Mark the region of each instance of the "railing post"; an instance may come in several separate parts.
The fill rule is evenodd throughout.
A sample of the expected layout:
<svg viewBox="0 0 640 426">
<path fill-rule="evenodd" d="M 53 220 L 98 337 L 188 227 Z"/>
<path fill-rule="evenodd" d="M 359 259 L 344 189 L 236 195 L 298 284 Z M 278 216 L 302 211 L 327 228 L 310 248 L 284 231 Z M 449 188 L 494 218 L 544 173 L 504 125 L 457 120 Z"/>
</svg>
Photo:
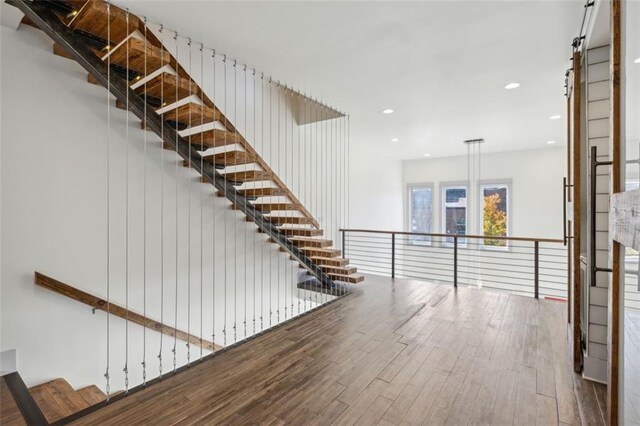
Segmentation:
<svg viewBox="0 0 640 426">
<path fill-rule="evenodd" d="M 395 233 L 392 233 L 391 256 L 391 278 L 395 278 Z"/>
<path fill-rule="evenodd" d="M 539 241 L 535 241 L 534 246 L 534 296 L 537 300 L 539 297 Z"/>
<path fill-rule="evenodd" d="M 453 279 L 454 285 L 457 289 L 458 281 L 458 237 L 454 235 L 454 272 L 453 270 L 454 275 Z"/>
<path fill-rule="evenodd" d="M 346 231 L 343 229 L 339 230 L 342 234 L 342 240 L 341 244 L 342 254 L 343 258 L 347 258 L 346 249 Z"/>
</svg>

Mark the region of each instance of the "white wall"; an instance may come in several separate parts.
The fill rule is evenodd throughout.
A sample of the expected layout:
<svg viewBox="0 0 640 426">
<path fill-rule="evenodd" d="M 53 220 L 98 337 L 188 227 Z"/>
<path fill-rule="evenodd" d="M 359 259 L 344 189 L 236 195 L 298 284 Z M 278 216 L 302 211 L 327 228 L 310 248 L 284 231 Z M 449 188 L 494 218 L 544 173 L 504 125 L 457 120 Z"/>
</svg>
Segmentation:
<svg viewBox="0 0 640 426">
<path fill-rule="evenodd" d="M 143 244 L 146 234 L 146 315 L 174 325 L 176 290 L 178 295 L 177 327 L 210 340 L 215 325 L 216 343 L 225 344 L 222 332 L 226 318 L 227 344 L 234 342 L 232 326 L 236 320 L 238 340 L 244 336 L 243 324 L 246 313 L 250 335 L 253 318 L 263 314 L 266 328 L 272 310 L 272 323 L 288 318 L 297 313 L 329 299 L 297 291 L 298 267 L 261 233 L 238 212 L 229 209 L 228 200 L 214 196 L 212 185 L 199 183 L 195 172 L 183 167 L 175 154 L 160 148 L 160 140 L 151 133 L 142 131 L 138 119 L 107 104 L 106 90 L 86 82 L 87 74 L 74 62 L 51 54 L 52 43 L 42 32 L 23 25 L 17 32 L 2 27 L 2 127 L 1 134 L 2 248 L 2 338 L 0 350 L 17 348 L 20 372 L 29 386 L 56 377 L 65 377 L 75 387 L 96 384 L 103 387 L 106 358 L 106 314 L 92 314 L 89 307 L 33 285 L 33 274 L 36 270 L 101 297 L 106 297 L 106 266 L 107 110 L 111 115 L 110 146 L 110 299 L 125 306 L 126 260 L 126 211 L 129 219 L 129 309 L 143 313 L 144 265 Z M 111 317 L 111 390 L 124 388 L 125 331 L 124 321 Z M 141 382 L 143 329 L 132 324 L 129 328 L 129 366 L 131 387 Z M 157 375 L 160 335 L 147 330 L 147 379 Z M 171 370 L 173 339 L 163 337 L 163 371 Z M 147 209 L 145 234 L 144 195 L 144 140 L 147 136 Z M 185 364 L 187 351 L 183 342 L 177 341 L 178 365 Z M 126 158 L 129 162 L 129 206 L 126 210 Z M 164 228 L 160 216 L 162 175 L 164 179 Z M 161 282 L 161 245 L 164 240 L 164 276 Z M 160 310 L 160 283 L 164 283 L 163 314 Z M 191 347 L 191 360 L 201 355 L 198 347 Z M 298 304 L 299 299 L 306 296 L 314 298 Z M 178 206 L 178 225 L 175 217 L 176 201 Z"/>
<path fill-rule="evenodd" d="M 350 173 L 350 201 L 349 205 L 350 217 L 349 227 L 355 229 L 397 230 L 402 228 L 403 207 L 402 172 L 402 162 L 398 160 L 389 158 L 371 150 L 367 143 L 366 139 L 359 138 L 357 134 L 351 140 Z M 357 123 L 356 119 L 351 120 Z"/>
<path fill-rule="evenodd" d="M 545 238 L 562 238 L 562 179 L 565 175 L 566 163 L 565 148 L 548 148 L 536 150 L 518 151 L 499 153 L 482 154 L 482 161 L 480 181 L 511 181 L 510 219 L 511 236 Z M 467 180 L 467 159 L 463 156 L 404 161 L 403 179 L 404 183 L 404 216 L 407 216 L 406 205 L 407 184 L 429 183 L 434 185 L 434 229 L 435 234 L 441 231 L 440 192 L 441 183 L 452 182 L 462 182 Z M 477 233 L 481 206 L 469 206 L 469 229 Z"/>
</svg>

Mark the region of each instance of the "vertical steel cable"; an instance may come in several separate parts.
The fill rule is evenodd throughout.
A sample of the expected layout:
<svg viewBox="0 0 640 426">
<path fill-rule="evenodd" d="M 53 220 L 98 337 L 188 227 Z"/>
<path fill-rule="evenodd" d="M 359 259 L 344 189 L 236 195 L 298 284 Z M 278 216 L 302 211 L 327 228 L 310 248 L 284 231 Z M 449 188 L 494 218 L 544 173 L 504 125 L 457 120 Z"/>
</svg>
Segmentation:
<svg viewBox="0 0 640 426">
<path fill-rule="evenodd" d="M 294 139 L 293 124 L 294 118 L 294 93 L 292 88 L 289 94 L 291 100 L 290 101 L 289 113 L 291 117 L 289 121 L 291 124 L 291 178 L 292 182 L 295 181 L 295 167 L 293 163 L 294 158 L 293 158 L 296 147 Z M 293 286 L 296 281 L 294 274 L 297 270 L 294 263 L 289 262 L 287 265 L 288 269 L 291 274 L 291 279 L 289 282 L 289 287 L 291 291 L 291 307 L 290 314 L 293 319 Z M 297 193 L 300 193 L 300 179 L 299 181 L 300 175 L 298 177 Z M 293 182 L 290 187 L 293 188 Z M 287 253 L 287 257 L 289 256 Z"/>
<path fill-rule="evenodd" d="M 146 269 L 147 253 L 147 176 L 147 133 L 146 126 L 147 104 L 145 101 L 144 108 L 144 116 L 143 123 L 145 123 L 144 136 L 144 168 L 143 166 L 144 181 L 143 185 L 144 189 L 143 212 L 143 296 L 143 317 L 147 317 L 146 311 L 147 273 Z M 143 327 L 143 360 L 141 364 L 143 370 L 142 374 L 143 382 L 143 386 L 146 386 L 146 327 Z M 147 77 L 147 20 L 145 16 L 144 21 L 144 37 L 145 41 L 144 54 L 144 76 Z"/>
<path fill-rule="evenodd" d="M 203 285 L 204 277 L 203 272 L 204 268 L 203 241 L 203 232 L 204 234 L 203 223 L 204 203 L 203 194 L 204 190 L 200 187 L 200 198 L 200 340 L 200 360 L 203 356 Z M 202 105 L 200 108 L 200 131 L 203 131 L 204 119 L 204 68 L 204 46 L 202 42 L 200 45 L 200 88 L 199 95 Z M 204 170 L 203 166 L 204 158 L 204 153 L 200 151 L 200 171 Z M 204 152 L 204 145 L 200 147 Z"/>
<path fill-rule="evenodd" d="M 290 184 L 290 180 L 288 174 L 289 165 L 288 163 L 289 159 L 288 152 L 288 117 L 289 113 L 288 102 L 288 89 L 285 84 L 284 89 L 285 102 L 284 109 L 284 181 L 287 186 L 291 186 L 293 188 Z M 284 290 L 284 319 L 286 320 L 288 316 L 287 296 L 288 296 L 287 286 L 288 270 L 288 264 L 286 260 L 286 253 L 283 260 L 284 266 L 284 278 L 283 282 Z M 289 219 L 291 216 L 287 210 L 284 214 L 286 218 L 284 222 L 293 221 L 293 219 Z"/>
<path fill-rule="evenodd" d="M 223 227 L 224 249 L 224 259 L 223 302 L 224 300 L 223 309 L 224 318 L 223 327 L 223 332 L 224 346 L 227 346 L 226 339 L 227 341 L 227 225 L 227 212 L 228 208 L 224 208 Z M 227 59 L 224 54 L 223 62 L 224 104 L 225 121 L 224 125 L 225 129 L 224 137 L 224 141 L 225 153 L 226 151 L 226 142 L 228 129 L 227 108 L 227 67 L 226 63 Z M 225 172 L 223 176 L 224 182 L 224 190 L 226 193 L 227 185 L 227 169 L 226 171 L 227 163 L 227 158 L 225 154 L 224 159 L 224 166 Z"/>
<path fill-rule="evenodd" d="M 179 211 L 179 166 L 177 161 L 175 167 L 175 241 L 176 245 L 175 250 L 175 283 L 174 306 L 174 342 L 172 351 L 173 353 L 173 371 L 176 372 L 177 362 L 177 341 L 178 319 L 178 279 L 179 259 L 178 255 L 179 251 L 178 243 L 179 233 L 179 219 L 178 215 Z M 176 31 L 174 37 L 176 52 L 176 63 L 179 59 L 178 34 Z M 175 80 L 176 78 L 175 99 L 176 101 L 178 98 L 178 73 L 176 69 Z M 174 133 L 176 141 L 178 140 L 179 134 L 176 126 Z M 177 144 L 175 148 L 177 154 Z M 165 102 L 161 104 L 164 106 Z"/>
<path fill-rule="evenodd" d="M 315 206 L 318 218 L 320 216 L 322 211 L 320 202 L 321 192 L 322 187 L 321 183 L 320 166 L 319 168 L 321 149 L 320 151 L 319 128 L 319 121 L 320 117 L 319 114 L 318 101 L 314 99 L 314 112 L 315 118 L 314 122 L 315 130 L 315 139 L 314 141 L 316 154 L 315 157 L 315 178 L 316 186 L 315 190 L 316 194 L 316 206 Z M 318 293 L 317 290 L 314 294 L 316 305 L 318 304 Z M 322 225 L 318 219 L 318 221 L 321 229 Z"/>
<path fill-rule="evenodd" d="M 247 319 L 247 291 L 246 293 L 247 285 L 247 266 L 243 267 L 244 275 L 244 292 L 243 296 L 244 302 L 244 315 L 243 324 L 244 330 L 243 339 L 246 339 L 247 335 L 246 321 Z M 247 67 L 245 64 L 243 69 L 244 77 L 244 126 L 243 133 L 248 136 L 247 121 L 247 84 L 246 73 Z M 246 223 L 243 223 L 244 255 L 244 259 L 245 265 L 247 262 L 247 228 Z"/>
<path fill-rule="evenodd" d="M 160 283 L 160 322 L 164 325 L 164 232 L 164 182 L 165 178 L 164 165 L 164 155 L 165 151 L 164 147 L 161 147 L 161 174 L 160 185 L 161 189 L 160 206 L 160 235 L 161 241 L 160 250 L 161 254 Z M 161 379 L 163 375 L 162 364 L 163 336 L 164 333 L 160 333 L 160 344 L 158 356 L 159 364 L 159 376 Z M 161 57 L 164 57 L 164 28 L 161 24 L 159 31 L 160 35 L 160 49 Z M 164 102 L 164 79 L 161 85 L 161 103 Z M 144 82 L 145 88 L 144 92 L 145 108 L 147 103 L 147 81 Z M 161 128 L 161 136 L 162 142 L 164 145 L 164 124 Z"/>
<path fill-rule="evenodd" d="M 269 152 L 270 164 L 274 164 L 272 158 L 274 153 L 273 146 L 272 129 L 273 125 L 272 120 L 272 91 L 273 81 L 271 77 L 269 79 L 269 145 L 270 147 Z M 270 250 L 269 255 L 269 319 L 269 327 L 271 327 L 272 323 L 273 310 L 272 305 L 272 295 L 273 291 L 272 286 L 272 268 L 273 252 L 274 251 Z"/>
<path fill-rule="evenodd" d="M 350 137 L 351 133 L 350 114 L 347 117 L 347 229 L 350 229 L 351 209 L 351 160 L 350 162 L 351 154 L 351 139 Z"/>
<path fill-rule="evenodd" d="M 298 99 L 297 98 L 296 110 L 299 118 L 297 123 L 297 140 L 296 144 L 298 157 L 297 166 L 298 164 L 297 191 L 300 204 L 304 198 L 303 191 L 301 187 L 302 182 L 301 179 L 302 149 L 302 138 L 301 133 L 302 129 L 300 125 L 301 113 L 300 109 L 301 105 L 300 97 L 300 93 L 298 91 L 297 95 Z M 297 292 L 298 312 L 299 316 L 301 308 L 300 301 L 300 288 L 296 285 Z M 297 266 L 294 271 L 299 272 L 299 268 Z M 296 284 L 297 284 L 298 279 L 296 279 Z"/>
<path fill-rule="evenodd" d="M 237 342 L 237 241 L 234 237 L 234 299 L 233 322 L 234 344 Z M 234 70 L 234 118 L 233 122 L 236 123 L 238 122 L 237 111 L 237 60 L 234 60 L 233 68 Z M 233 207 L 236 208 L 237 206 L 237 201 L 236 197 L 238 186 L 237 181 L 233 182 L 235 191 L 234 192 Z M 235 222 L 234 223 L 234 234 L 236 229 Z M 235 170 L 237 173 L 237 167 Z M 236 131 L 237 133 L 237 126 Z"/>
<path fill-rule="evenodd" d="M 212 301 L 212 342 L 214 345 L 213 349 L 215 353 L 216 320 L 216 242 L 216 230 L 217 226 L 216 207 L 216 196 L 212 197 L 212 214 L 213 218 L 212 229 Z M 219 111 L 217 107 L 216 84 L 216 63 L 215 59 L 216 53 L 214 49 L 212 52 L 213 80 L 213 92 L 214 116 Z M 215 165 L 215 159 L 214 161 L 214 167 Z"/>
<path fill-rule="evenodd" d="M 252 294 L 253 300 L 253 334 L 256 335 L 256 303 L 257 299 L 256 294 L 256 274 L 257 270 L 256 265 L 256 243 L 252 244 L 253 248 L 253 264 L 254 268 L 253 273 L 253 290 Z M 252 75 L 253 81 L 253 137 L 254 145 L 258 146 L 257 145 L 256 117 L 257 102 L 256 95 L 257 97 L 255 75 L 256 71 L 254 67 Z"/>
<path fill-rule="evenodd" d="M 106 174 L 107 178 L 106 205 L 107 203 L 106 214 L 107 218 L 106 225 L 106 291 L 106 308 L 107 312 L 106 319 L 106 367 L 104 376 L 106 380 L 105 392 L 107 403 L 110 398 L 110 375 L 109 371 L 110 365 L 110 147 L 111 143 L 110 138 L 110 125 L 111 111 L 110 100 L 111 78 L 111 58 L 107 55 L 107 91 L 106 95 L 107 115 L 107 170 Z M 106 4 L 108 24 L 107 25 L 107 42 L 110 43 L 111 37 L 110 0 L 107 0 Z"/>
<path fill-rule="evenodd" d="M 260 325 L 261 331 L 264 330 L 264 323 L 263 319 L 264 313 L 264 252 L 265 248 L 263 243 L 260 252 L 260 284 L 261 288 L 260 295 Z M 260 144 L 261 150 L 260 154 L 265 158 L 264 137 L 264 96 L 265 98 L 264 89 L 264 73 L 261 73 L 261 131 Z M 260 219 L 264 228 L 264 215 L 262 215 Z M 261 195 L 264 195 L 264 189 Z"/>
<path fill-rule="evenodd" d="M 191 270 L 192 266 L 191 261 L 191 226 L 192 214 L 191 210 L 192 194 L 192 182 L 190 178 L 187 182 L 188 190 L 188 207 L 187 212 L 188 216 L 187 225 L 187 244 L 188 248 L 187 253 L 187 334 L 191 335 Z M 192 42 L 191 38 L 188 38 L 189 62 L 189 99 L 192 95 L 192 81 L 191 77 L 192 73 Z M 187 365 L 190 365 L 190 344 L 187 340 L 186 344 L 187 352 Z M 191 152 L 192 146 L 192 138 L 190 133 L 188 137 L 189 152 Z M 188 164 L 189 173 L 192 169 L 192 164 L 191 155 L 189 155 Z M 188 119 L 190 125 L 191 123 L 191 118 L 192 108 L 189 108 Z M 176 131 L 179 126 L 176 121 Z"/>
<path fill-rule="evenodd" d="M 341 224 L 342 228 L 347 228 L 346 221 L 347 213 L 347 206 L 346 197 L 348 186 L 347 179 L 346 144 L 347 140 L 346 135 L 346 117 L 344 114 L 341 120 L 342 124 L 342 152 L 343 174 L 341 182 L 342 182 L 342 206 L 343 214 Z M 341 247 L 343 253 L 343 257 L 346 258 L 346 252 L 345 247 Z M 346 287 L 343 287 L 342 295 L 344 295 L 346 291 Z"/>
<path fill-rule="evenodd" d="M 277 127 L 277 136 L 278 158 L 278 172 L 279 176 L 282 173 L 280 164 L 281 158 L 280 152 L 281 138 L 280 128 L 281 116 L 280 102 L 281 98 L 281 86 L 278 80 L 277 87 L 277 94 L 278 98 L 277 111 L 277 118 L 278 122 Z M 280 284 L 281 280 L 280 269 L 280 265 L 282 261 L 278 255 L 278 271 L 277 294 L 277 322 L 280 323 Z"/>
<path fill-rule="evenodd" d="M 129 104 L 129 90 L 127 90 L 126 99 L 126 118 L 125 123 L 126 127 L 125 156 L 125 243 L 125 364 L 123 370 L 125 374 L 125 394 L 129 392 L 128 385 L 129 382 L 128 377 L 129 341 L 129 113 L 130 109 Z M 126 44 L 126 76 L 127 86 L 129 83 L 129 42 L 127 39 Z M 129 10 L 125 9 L 127 36 L 129 35 Z"/>
</svg>

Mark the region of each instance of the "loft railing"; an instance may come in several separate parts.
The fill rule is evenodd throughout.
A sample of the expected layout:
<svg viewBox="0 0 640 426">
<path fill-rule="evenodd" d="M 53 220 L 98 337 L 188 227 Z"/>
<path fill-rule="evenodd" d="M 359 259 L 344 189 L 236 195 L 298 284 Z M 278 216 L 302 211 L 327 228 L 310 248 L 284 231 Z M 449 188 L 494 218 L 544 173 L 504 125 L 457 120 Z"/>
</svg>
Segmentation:
<svg viewBox="0 0 640 426">
<path fill-rule="evenodd" d="M 567 250 L 562 239 L 555 239 L 424 233 L 359 229 L 341 229 L 342 249 L 352 265 L 357 267 L 360 272 L 397 278 L 410 278 L 468 286 L 496 289 L 539 298 L 567 298 Z"/>
</svg>

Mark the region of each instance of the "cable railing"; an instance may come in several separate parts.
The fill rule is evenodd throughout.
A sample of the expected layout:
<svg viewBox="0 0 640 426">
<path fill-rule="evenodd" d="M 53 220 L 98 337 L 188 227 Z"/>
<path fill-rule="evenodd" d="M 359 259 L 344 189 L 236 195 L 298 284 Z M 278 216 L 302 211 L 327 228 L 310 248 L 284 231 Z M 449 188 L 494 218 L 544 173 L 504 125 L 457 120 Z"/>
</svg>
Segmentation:
<svg viewBox="0 0 640 426">
<path fill-rule="evenodd" d="M 464 286 L 492 289 L 538 298 L 567 299 L 567 249 L 562 239 L 507 237 L 476 235 L 461 235 L 354 229 L 340 229 L 344 256 L 350 258 L 350 263 L 364 273 L 399 278 L 415 279 Z"/>
</svg>

